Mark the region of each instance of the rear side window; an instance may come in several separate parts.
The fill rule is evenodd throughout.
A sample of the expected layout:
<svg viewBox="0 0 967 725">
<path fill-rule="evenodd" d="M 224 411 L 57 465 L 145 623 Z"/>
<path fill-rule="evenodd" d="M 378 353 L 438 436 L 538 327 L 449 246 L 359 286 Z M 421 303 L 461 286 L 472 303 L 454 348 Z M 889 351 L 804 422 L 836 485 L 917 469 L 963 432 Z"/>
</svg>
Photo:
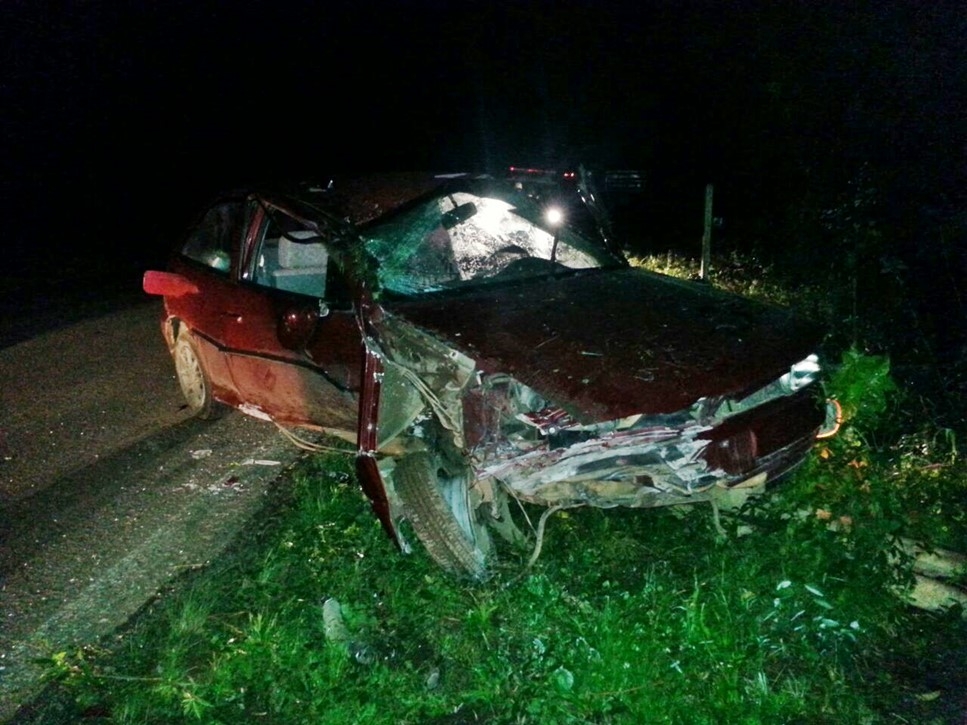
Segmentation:
<svg viewBox="0 0 967 725">
<path fill-rule="evenodd" d="M 208 210 L 189 235 L 182 249 L 182 254 L 187 257 L 219 271 L 227 273 L 230 269 L 233 254 L 240 244 L 245 224 L 245 205 L 243 200 L 233 200 L 217 204 Z"/>
</svg>

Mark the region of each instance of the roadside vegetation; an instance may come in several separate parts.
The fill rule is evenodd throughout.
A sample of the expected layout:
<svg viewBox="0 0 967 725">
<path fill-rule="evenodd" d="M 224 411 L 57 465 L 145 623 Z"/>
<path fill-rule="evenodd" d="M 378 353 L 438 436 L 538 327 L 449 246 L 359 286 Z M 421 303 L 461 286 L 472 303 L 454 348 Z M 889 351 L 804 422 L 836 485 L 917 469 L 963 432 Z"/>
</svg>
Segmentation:
<svg viewBox="0 0 967 725">
<path fill-rule="evenodd" d="M 125 629 L 109 640 L 52 653 L 46 665 L 59 715 L 38 705 L 37 722 L 202 723 L 936 723 L 959 722 L 967 710 L 967 623 L 959 606 L 928 613 L 907 606 L 902 593 L 914 583 L 913 558 L 902 540 L 963 552 L 967 538 L 967 474 L 964 429 L 898 378 L 889 357 L 835 336 L 827 343 L 828 392 L 843 404 L 845 423 L 839 435 L 818 444 L 815 453 L 785 486 L 717 519 L 708 506 L 645 511 L 577 509 L 557 513 L 548 520 L 540 557 L 527 569 L 531 550 L 501 549 L 496 574 L 483 585 L 457 581 L 439 571 L 417 545 L 409 557 L 395 554 L 358 489 L 349 453 L 306 458 L 281 485 L 259 525 L 218 561 L 164 591 Z M 717 259 L 715 283 L 763 300 L 796 305 L 821 319 L 836 315 L 836 299 L 815 287 L 792 286 L 748 257 Z M 646 266 L 687 277 L 696 271 L 679 257 L 664 255 L 637 261 Z M 942 410 L 957 410 L 949 389 Z M 542 510 L 525 508 L 535 524 Z M 951 584 L 967 585 L 963 572 Z"/>
</svg>

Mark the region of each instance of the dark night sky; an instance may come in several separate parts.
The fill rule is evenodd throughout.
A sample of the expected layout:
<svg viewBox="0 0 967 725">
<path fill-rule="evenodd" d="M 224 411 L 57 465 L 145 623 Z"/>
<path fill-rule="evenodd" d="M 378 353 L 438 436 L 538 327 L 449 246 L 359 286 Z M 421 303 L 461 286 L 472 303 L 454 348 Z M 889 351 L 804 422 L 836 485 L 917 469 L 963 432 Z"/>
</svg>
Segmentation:
<svg viewBox="0 0 967 725">
<path fill-rule="evenodd" d="M 35 241 L 42 232 L 63 239 L 100 238 L 115 246 L 137 233 L 153 241 L 171 234 L 200 200 L 217 190 L 263 179 L 323 176 L 330 170 L 423 168 L 493 170 L 509 163 L 555 164 L 575 160 L 648 169 L 658 199 L 672 207 L 699 195 L 705 181 L 716 181 L 739 213 L 782 204 L 788 195 L 802 193 L 805 177 L 829 182 L 869 161 L 888 171 L 901 191 L 925 196 L 925 204 L 962 204 L 967 152 L 963 128 L 967 104 L 963 46 L 967 25 L 963 2 L 854 3 L 830 2 L 731 3 L 345 2 L 73 2 L 65 4 L 12 0 L 2 4 L 4 183 L 18 238 Z"/>
</svg>

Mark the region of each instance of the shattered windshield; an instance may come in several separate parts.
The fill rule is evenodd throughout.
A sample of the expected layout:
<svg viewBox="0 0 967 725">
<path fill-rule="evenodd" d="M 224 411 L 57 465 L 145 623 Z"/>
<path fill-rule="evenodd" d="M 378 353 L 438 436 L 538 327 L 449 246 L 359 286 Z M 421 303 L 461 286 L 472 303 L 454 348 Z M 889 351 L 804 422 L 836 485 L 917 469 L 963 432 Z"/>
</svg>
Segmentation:
<svg viewBox="0 0 967 725">
<path fill-rule="evenodd" d="M 482 285 L 504 280 L 545 276 L 566 270 L 591 269 L 620 263 L 600 242 L 570 226 L 557 209 L 542 209 L 522 198 L 519 206 L 500 199 L 463 192 L 455 192 L 434 197 L 365 230 L 363 236 L 366 251 L 378 264 L 378 279 L 383 290 L 409 296 L 446 289 Z"/>
</svg>

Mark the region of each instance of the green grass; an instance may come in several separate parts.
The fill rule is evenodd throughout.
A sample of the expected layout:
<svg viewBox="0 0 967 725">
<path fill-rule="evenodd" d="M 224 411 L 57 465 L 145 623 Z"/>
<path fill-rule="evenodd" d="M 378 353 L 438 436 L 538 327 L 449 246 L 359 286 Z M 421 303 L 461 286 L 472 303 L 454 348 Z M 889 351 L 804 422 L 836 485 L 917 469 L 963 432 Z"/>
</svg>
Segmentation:
<svg viewBox="0 0 967 725">
<path fill-rule="evenodd" d="M 967 537 L 967 473 L 956 433 L 927 424 L 911 427 L 907 399 L 893 384 L 886 358 L 846 352 L 828 383 L 850 417 L 841 435 L 823 444 L 789 483 L 722 520 L 728 536 L 717 533 L 709 507 L 644 511 L 579 509 L 557 513 L 549 520 L 541 557 L 532 569 L 524 568 L 529 553 L 502 548 L 495 577 L 477 586 L 452 579 L 436 568 L 420 550 L 399 556 L 385 539 L 354 479 L 350 456 L 331 455 L 305 459 L 252 530 L 223 559 L 175 584 L 112 640 L 52 655 L 48 668 L 51 680 L 75 701 L 74 716 L 123 723 L 837 723 L 952 722 L 967 679 L 956 666 L 967 654 L 967 627 L 959 612 L 919 614 L 904 606 L 893 590 L 909 581 L 911 568 L 895 544 L 900 536 L 963 550 Z M 349 639 L 327 636 L 323 606 L 330 597 L 339 600 Z M 928 666 L 948 675 L 933 681 Z"/>
<path fill-rule="evenodd" d="M 679 511 L 570 511 L 551 518 L 542 557 L 532 571 L 523 571 L 523 555 L 502 550 L 501 568 L 489 583 L 474 586 L 453 580 L 436 569 L 421 552 L 405 557 L 393 553 L 352 481 L 346 458 L 329 457 L 306 461 L 295 477 L 290 498 L 258 536 L 156 601 L 108 648 L 62 654 L 50 672 L 71 689 L 81 706 L 109 712 L 114 722 L 324 722 L 329 723 L 622 722 L 887 722 L 893 709 L 909 710 L 902 684 L 881 668 L 877 657 L 904 660 L 895 639 L 906 627 L 921 626 L 889 591 L 908 571 L 893 559 L 892 537 L 917 524 L 909 507 L 937 498 L 930 487 L 942 477 L 912 469 L 894 481 L 875 461 L 857 467 L 850 444 L 831 444 L 786 490 L 726 521 L 729 538 L 719 538 L 707 508 Z M 322 609 L 329 596 L 340 600 L 351 642 L 327 640 Z M 939 504 L 967 493 L 967 479 L 948 478 Z M 832 532 L 815 513 L 821 509 L 851 520 L 851 526 Z M 936 617 L 951 634 L 966 636 L 962 622 Z M 944 524 L 963 532 L 962 508 Z M 753 533 L 740 537 L 739 527 L 752 525 Z"/>
</svg>

